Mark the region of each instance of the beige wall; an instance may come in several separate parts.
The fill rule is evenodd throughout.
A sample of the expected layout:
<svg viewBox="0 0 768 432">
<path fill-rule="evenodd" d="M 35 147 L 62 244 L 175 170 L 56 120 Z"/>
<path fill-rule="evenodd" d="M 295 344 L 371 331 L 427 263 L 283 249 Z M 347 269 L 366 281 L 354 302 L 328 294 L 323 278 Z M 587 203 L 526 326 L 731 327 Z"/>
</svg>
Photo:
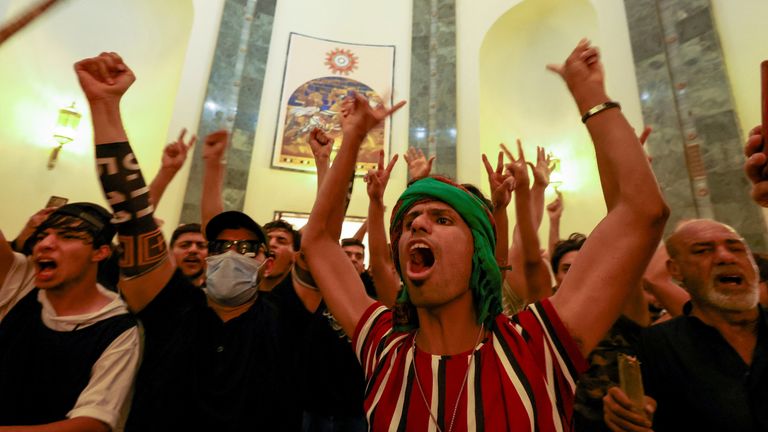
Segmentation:
<svg viewBox="0 0 768 432">
<path fill-rule="evenodd" d="M 55 171 L 44 169 L 52 144 L 50 135 L 59 108 L 74 100 L 85 106 L 70 65 L 77 59 L 107 50 L 121 52 L 140 77 L 123 104 L 128 132 L 149 182 L 158 168 L 161 147 L 183 127 L 197 129 L 224 0 L 137 0 L 116 4 L 99 0 L 66 1 L 0 48 L 0 141 L 0 177 L 7 186 L 0 189 L 0 227 L 11 237 L 51 195 L 103 202 L 93 167 L 90 124 L 85 112 L 78 140 L 65 148 Z M 601 47 L 607 72 L 609 94 L 622 103 L 624 112 L 637 129 L 642 123 L 622 0 L 484 0 L 481 8 L 472 0 L 457 0 L 458 179 L 487 188 L 479 154 L 496 152 L 498 142 L 523 138 L 530 158 L 537 143 L 550 147 L 562 158 L 568 209 L 563 219 L 563 232 L 591 230 L 603 209 L 589 143 L 564 85 L 544 70 L 544 63 L 562 61 L 581 35 L 589 36 Z M 274 210 L 310 211 L 316 190 L 314 175 L 274 170 L 269 168 L 288 36 L 291 31 L 342 41 L 396 45 L 394 99 L 408 99 L 410 74 L 411 2 L 290 0 L 278 2 L 245 207 L 259 222 L 271 219 Z M 712 0 L 741 123 L 745 131 L 759 121 L 758 62 L 768 57 L 768 45 L 763 43 L 761 16 L 767 16 L 768 4 L 762 0 Z M 168 232 L 178 223 L 188 166 L 171 185 L 158 210 Z M 407 146 L 408 106 L 393 119 L 392 151 L 402 153 Z M 401 161 L 396 168 L 386 199 L 389 209 L 405 184 L 405 168 Z M 367 205 L 363 184 L 358 181 L 349 214 L 365 216 Z M 0 14 L 5 20 L 28 4 L 27 0 L 0 0 Z M 531 30 L 523 35 L 510 25 L 518 22 Z"/>
<path fill-rule="evenodd" d="M 622 103 L 624 113 L 637 129 L 643 127 L 623 2 L 612 0 L 495 0 L 483 8 L 473 7 L 470 1 L 458 1 L 458 47 L 460 59 L 458 96 L 459 120 L 459 176 L 462 180 L 480 185 L 488 193 L 487 181 L 479 159 L 482 152 L 496 156 L 499 142 L 504 142 L 513 149 L 516 137 L 522 139 L 528 160 L 535 160 L 535 147 L 540 144 L 560 158 L 564 182 L 560 189 L 564 192 L 566 207 L 560 230 L 564 236 L 573 231 L 589 232 L 602 217 L 605 211 L 591 143 L 570 95 L 559 77 L 545 70 L 546 63 L 562 63 L 581 37 L 587 37 L 600 47 L 606 70 L 608 95 Z M 549 227 L 545 217 L 540 232 L 545 236 Z M 553 198 L 553 192 L 548 190 L 547 199 Z M 514 221 L 514 212 L 510 212 L 510 219 Z"/>
<path fill-rule="evenodd" d="M 293 31 L 311 36 L 354 43 L 395 45 L 395 70 L 393 96 L 395 100 L 407 99 L 409 94 L 411 2 L 405 1 L 396 2 L 328 0 L 320 2 L 312 0 L 294 0 L 286 2 L 278 0 L 261 104 L 244 210 L 258 221 L 271 221 L 275 210 L 302 212 L 309 212 L 314 202 L 316 187 L 315 174 L 270 169 L 270 165 L 289 33 Z M 391 148 L 392 153 L 402 153 L 406 150 L 408 133 L 408 105 L 393 118 Z M 368 201 L 364 183 L 358 178 L 355 183 L 353 198 L 347 214 L 366 217 Z M 401 159 L 393 173 L 385 199 L 390 208 L 396 197 L 405 186 L 405 167 Z"/>
<path fill-rule="evenodd" d="M 31 214 L 43 207 L 50 195 L 60 195 L 75 201 L 104 202 L 95 172 L 90 118 L 72 67 L 75 61 L 107 51 L 120 52 L 139 78 L 126 97 L 122 106 L 128 132 L 149 181 L 159 167 L 160 152 L 166 140 L 186 51 L 178 48 L 188 46 L 193 13 L 191 0 L 136 0 L 118 3 L 95 0 L 79 0 L 70 2 L 63 2 L 0 47 L 0 143 L 0 177 L 4 185 L 0 190 L 1 213 L 0 226 L 9 238 L 15 236 Z M 53 142 L 51 135 L 59 109 L 75 100 L 83 113 L 78 139 L 64 147 L 55 170 L 47 171 L 46 164 Z M 30 2 L 26 0 L 9 1 L 4 20 L 26 8 Z"/>
</svg>

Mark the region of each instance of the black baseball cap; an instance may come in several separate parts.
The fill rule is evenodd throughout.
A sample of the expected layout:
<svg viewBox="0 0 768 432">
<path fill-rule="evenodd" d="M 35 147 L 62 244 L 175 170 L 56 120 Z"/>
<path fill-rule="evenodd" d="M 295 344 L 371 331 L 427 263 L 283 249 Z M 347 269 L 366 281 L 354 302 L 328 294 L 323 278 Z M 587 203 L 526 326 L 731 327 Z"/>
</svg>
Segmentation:
<svg viewBox="0 0 768 432">
<path fill-rule="evenodd" d="M 266 234 L 262 227 L 246 214 L 239 211 L 225 211 L 212 218 L 205 227 L 205 236 L 208 241 L 215 240 L 222 231 L 226 229 L 235 229 L 242 228 L 254 233 L 263 244 L 268 244 Z"/>
<path fill-rule="evenodd" d="M 94 203 L 82 202 L 67 204 L 57 209 L 46 218 L 37 228 L 24 245 L 25 252 L 33 246 L 39 233 L 50 228 L 60 228 L 64 225 L 69 225 L 70 228 L 87 232 L 93 237 L 95 246 L 110 244 L 116 233 L 116 229 L 111 221 L 113 216 L 108 210 Z M 72 218 L 77 219 L 76 226 L 70 226 L 74 222 Z"/>
</svg>

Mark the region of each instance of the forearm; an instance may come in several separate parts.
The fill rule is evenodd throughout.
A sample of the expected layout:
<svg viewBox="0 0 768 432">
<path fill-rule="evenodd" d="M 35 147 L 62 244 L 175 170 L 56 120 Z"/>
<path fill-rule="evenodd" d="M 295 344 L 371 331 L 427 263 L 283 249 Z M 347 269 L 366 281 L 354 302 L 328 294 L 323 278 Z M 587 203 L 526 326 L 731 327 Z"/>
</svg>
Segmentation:
<svg viewBox="0 0 768 432">
<path fill-rule="evenodd" d="M 98 420 L 86 417 L 75 417 L 77 418 L 68 419 L 42 425 L 22 426 L 0 426 L 0 432 L 107 432 L 111 430 L 109 426 Z"/>
<path fill-rule="evenodd" d="M 354 235 L 353 238 L 362 242 L 365 237 L 366 233 L 368 229 L 368 219 L 366 219 Z"/>
<path fill-rule="evenodd" d="M 666 278 L 644 278 L 643 285 L 669 313 L 673 317 L 679 316 L 683 314 L 683 307 L 690 299 L 690 295 L 683 288 L 672 282 L 668 275 Z"/>
<path fill-rule="evenodd" d="M 204 160 L 203 184 L 201 202 L 201 221 L 203 232 L 205 232 L 205 227 L 212 218 L 223 211 L 223 204 L 222 200 L 223 186 L 226 165 L 219 160 Z"/>
<path fill-rule="evenodd" d="M 526 186 L 515 189 L 515 207 L 517 219 L 517 228 L 519 231 L 523 257 L 526 264 L 534 264 L 541 261 L 540 249 L 538 236 L 534 226 L 533 218 L 531 208 L 530 192 Z"/>
<path fill-rule="evenodd" d="M 542 221 L 544 212 L 545 202 L 545 192 L 547 185 L 540 184 L 539 182 L 534 182 L 533 186 L 532 186 L 530 195 L 531 203 L 531 208 L 534 219 L 534 230 L 538 231 Z"/>
<path fill-rule="evenodd" d="M 127 303 L 134 312 L 143 308 L 162 288 L 171 276 L 173 267 L 168 259 L 168 253 L 163 235 L 153 218 L 153 208 L 149 199 L 149 189 L 146 185 L 138 163 L 128 142 L 119 115 L 118 106 L 104 103 L 92 103 L 91 107 L 96 145 L 96 159 L 101 185 L 114 214 L 114 221 L 123 253 L 119 263 L 124 280 L 119 284 Z"/>
<path fill-rule="evenodd" d="M 496 224 L 497 238 L 495 248 L 495 257 L 500 268 L 504 268 L 508 266 L 509 262 L 509 240 L 508 225 L 507 206 L 495 206 L 493 214 Z M 502 270 L 503 273 L 508 270 Z"/>
<path fill-rule="evenodd" d="M 560 217 L 550 218 L 549 232 L 548 247 L 548 252 L 550 259 L 554 253 L 554 249 L 556 245 L 560 240 Z M 554 272 L 557 269 L 553 269 Z"/>
<path fill-rule="evenodd" d="M 371 200 L 369 204 L 368 216 L 369 230 L 368 240 L 370 252 L 370 270 L 376 289 L 378 299 L 388 307 L 393 307 L 400 287 L 400 283 L 395 274 L 390 252 L 387 246 L 387 237 L 384 222 L 385 212 L 383 202 L 375 200 Z"/>
<path fill-rule="evenodd" d="M 4 236 L 2 230 L 0 230 L 0 287 L 2 287 L 7 274 L 11 267 L 13 263 L 14 259 L 13 251 L 9 243 Z"/>
<path fill-rule="evenodd" d="M 315 161 L 317 172 L 317 188 L 319 193 L 322 184 L 325 178 L 329 168 L 330 163 L 328 157 L 316 157 Z"/>
<path fill-rule="evenodd" d="M 619 202 L 630 206 L 644 215 L 657 215 L 667 208 L 635 132 L 622 113 L 620 109 L 611 108 L 597 114 L 587 120 L 586 125 L 594 143 L 599 173 L 600 173 L 607 205 L 610 212 Z M 593 107 L 609 100 L 604 91 L 587 88 L 574 90 L 573 95 L 581 115 Z"/>
<path fill-rule="evenodd" d="M 328 220 L 339 207 L 344 208 L 348 183 L 348 179 L 352 176 L 358 152 L 364 136 L 355 135 L 351 136 L 345 135 L 333 166 L 328 172 L 322 184 L 302 238 L 302 250 L 313 277 L 326 303 L 349 337 L 352 335 L 359 319 L 367 308 L 373 301 L 366 294 L 360 278 L 338 243 L 338 234 L 332 225 L 333 221 Z"/>
<path fill-rule="evenodd" d="M 126 142 L 128 139 L 122 123 L 119 101 L 105 100 L 98 100 L 89 102 L 94 130 L 94 144 L 100 144 L 118 142 Z"/>
<path fill-rule="evenodd" d="M 345 208 L 349 179 L 353 176 L 356 159 L 364 136 L 350 136 L 344 135 L 342 144 L 334 162 L 333 168 L 328 170 L 323 179 L 317 197 L 315 201 L 305 234 L 307 236 L 324 234 L 328 236 L 333 221 L 328 220 L 341 208 Z M 335 241 L 339 240 L 337 235 Z"/>
<path fill-rule="evenodd" d="M 151 203 L 155 208 L 158 206 L 159 202 L 167 187 L 176 175 L 177 171 L 171 168 L 161 167 L 157 174 L 150 185 L 150 196 L 149 198 Z"/>
</svg>

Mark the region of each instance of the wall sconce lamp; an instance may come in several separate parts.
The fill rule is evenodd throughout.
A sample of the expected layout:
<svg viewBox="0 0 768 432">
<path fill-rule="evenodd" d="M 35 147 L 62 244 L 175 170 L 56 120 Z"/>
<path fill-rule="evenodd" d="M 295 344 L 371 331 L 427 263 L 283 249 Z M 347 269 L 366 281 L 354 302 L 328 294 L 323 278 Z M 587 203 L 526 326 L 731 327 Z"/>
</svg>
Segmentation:
<svg viewBox="0 0 768 432">
<path fill-rule="evenodd" d="M 59 145 L 53 148 L 48 161 L 47 168 L 51 171 L 55 166 L 59 153 L 62 149 L 64 145 L 74 140 L 76 136 L 77 128 L 80 122 L 82 115 L 77 110 L 74 101 L 70 106 L 60 109 L 56 125 L 53 133 L 53 137 Z"/>
</svg>

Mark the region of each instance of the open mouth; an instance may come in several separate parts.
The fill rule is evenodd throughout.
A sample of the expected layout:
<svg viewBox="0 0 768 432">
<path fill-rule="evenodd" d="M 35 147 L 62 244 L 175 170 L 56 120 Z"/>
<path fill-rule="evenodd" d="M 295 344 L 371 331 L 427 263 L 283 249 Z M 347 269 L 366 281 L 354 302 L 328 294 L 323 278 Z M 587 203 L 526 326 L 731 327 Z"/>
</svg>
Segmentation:
<svg viewBox="0 0 768 432">
<path fill-rule="evenodd" d="M 50 259 L 36 259 L 37 271 L 37 278 L 41 280 L 47 280 L 51 278 L 53 274 L 57 267 L 57 263 Z"/>
<path fill-rule="evenodd" d="M 716 277 L 716 281 L 721 285 L 741 285 L 743 281 L 742 276 L 738 275 L 731 275 L 723 274 L 725 275 L 720 275 Z"/>
<path fill-rule="evenodd" d="M 413 280 L 422 280 L 426 278 L 435 264 L 435 260 L 434 253 L 428 245 L 423 243 L 413 243 L 409 250 L 409 259 L 407 265 L 407 273 L 409 278 Z"/>
</svg>

